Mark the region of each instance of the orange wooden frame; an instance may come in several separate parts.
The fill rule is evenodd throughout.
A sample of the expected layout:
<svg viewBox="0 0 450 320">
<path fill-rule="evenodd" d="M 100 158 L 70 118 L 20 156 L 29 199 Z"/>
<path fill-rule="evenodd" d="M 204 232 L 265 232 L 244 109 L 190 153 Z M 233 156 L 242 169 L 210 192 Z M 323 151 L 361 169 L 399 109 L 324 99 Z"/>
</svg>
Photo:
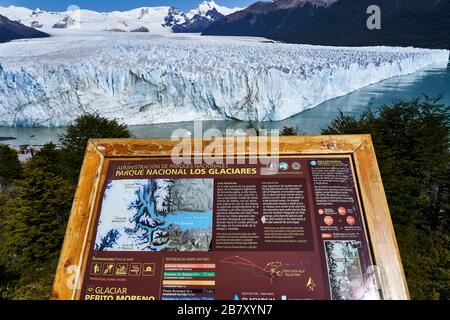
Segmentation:
<svg viewBox="0 0 450 320">
<path fill-rule="evenodd" d="M 332 155 L 350 155 L 353 159 L 361 199 L 364 209 L 369 240 L 375 262 L 380 271 L 381 288 L 384 299 L 409 299 L 409 294 L 387 202 L 373 146 L 370 135 L 336 135 L 332 136 L 313 136 L 279 137 L 279 156 Z M 53 287 L 52 299 L 79 299 L 81 284 L 86 267 L 86 262 L 93 235 L 93 224 L 101 190 L 106 174 L 108 160 L 120 158 L 165 157 L 170 156 L 173 148 L 178 142 L 167 139 L 97 139 L 89 141 L 62 249 Z M 234 156 L 254 156 L 247 147 L 245 153 L 240 153 L 234 148 Z M 239 139 L 245 139 L 246 146 L 255 141 L 258 137 L 235 138 L 233 144 Z M 227 139 L 221 139 L 226 151 L 225 144 L 230 143 Z M 201 140 L 202 146 L 206 146 L 210 141 Z M 193 149 L 192 155 L 196 155 L 197 150 Z"/>
</svg>

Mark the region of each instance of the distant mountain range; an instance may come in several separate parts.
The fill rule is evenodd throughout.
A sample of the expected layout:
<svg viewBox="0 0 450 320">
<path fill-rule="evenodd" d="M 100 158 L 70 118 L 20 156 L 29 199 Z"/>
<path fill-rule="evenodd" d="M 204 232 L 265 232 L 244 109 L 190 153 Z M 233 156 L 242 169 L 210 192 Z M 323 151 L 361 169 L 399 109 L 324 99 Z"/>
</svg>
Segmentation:
<svg viewBox="0 0 450 320">
<path fill-rule="evenodd" d="M 0 43 L 18 39 L 29 38 L 44 37 L 48 37 L 49 35 L 45 33 L 23 25 L 20 23 L 10 20 L 4 16 L 0 15 Z"/>
<path fill-rule="evenodd" d="M 210 3 L 205 3 L 209 6 L 203 9 L 198 9 L 190 12 L 186 14 L 182 12 L 177 9 L 171 8 L 171 11 L 169 11 L 169 15 L 165 18 L 165 25 L 171 27 L 173 32 L 202 32 L 208 26 L 213 22 L 217 21 L 223 18 L 225 14 L 218 12 L 216 8 L 208 5 Z"/>
<path fill-rule="evenodd" d="M 259 36 L 287 42 L 339 46 L 372 46 L 376 45 L 399 46 L 411 46 L 433 48 L 445 48 L 450 49 L 450 0 L 294 0 L 276 0 L 272 2 L 257 2 L 245 9 L 234 13 L 209 25 L 202 34 L 207 35 Z M 378 5 L 381 9 L 381 30 L 369 30 L 365 24 L 369 16 L 366 12 L 369 5 Z"/>
<path fill-rule="evenodd" d="M 27 26 L 49 32 L 53 29 L 77 29 L 89 31 L 140 32 L 162 33 L 169 32 L 201 32 L 210 24 L 221 19 L 225 16 L 241 9 L 242 8 L 229 8 L 221 6 L 212 1 L 204 1 L 197 8 L 185 13 L 177 8 L 165 6 L 157 7 L 144 7 L 122 12 L 118 11 L 110 12 L 98 12 L 90 10 L 83 10 L 60 12 L 51 12 L 38 9 L 31 9 L 20 7 L 11 6 L 7 7 L 0 7 L 0 14 L 5 16 L 12 20 L 19 22 Z"/>
<path fill-rule="evenodd" d="M 229 8 L 221 6 L 212 1 L 203 1 L 197 8 L 185 13 L 173 7 L 169 9 L 169 12 L 165 19 L 165 23 L 163 25 L 171 28 L 173 32 L 201 32 L 212 23 L 221 19 L 227 15 L 237 11 L 242 10 L 242 8 Z"/>
<path fill-rule="evenodd" d="M 54 12 L 18 7 L 0 7 L 0 14 L 13 21 L 24 25 L 15 24 L 15 28 L 31 27 L 51 34 L 55 29 L 78 29 L 86 31 L 135 32 L 163 33 L 172 32 L 201 32 L 206 35 L 258 36 L 285 42 L 337 46 L 408 46 L 450 49 L 450 0 L 275 0 L 269 2 L 259 1 L 244 9 L 223 7 L 212 1 L 204 1 L 196 8 L 187 12 L 168 6 L 139 8 L 127 11 L 101 12 L 86 10 Z M 381 30 L 369 30 L 365 24 L 369 16 L 366 12 L 369 5 L 378 5 L 381 9 Z M 7 39 L 13 37 L 3 26 L 0 37 Z M 27 29 L 26 34 L 40 35 L 40 33 Z M 10 23 L 8 28 L 13 28 Z"/>
</svg>

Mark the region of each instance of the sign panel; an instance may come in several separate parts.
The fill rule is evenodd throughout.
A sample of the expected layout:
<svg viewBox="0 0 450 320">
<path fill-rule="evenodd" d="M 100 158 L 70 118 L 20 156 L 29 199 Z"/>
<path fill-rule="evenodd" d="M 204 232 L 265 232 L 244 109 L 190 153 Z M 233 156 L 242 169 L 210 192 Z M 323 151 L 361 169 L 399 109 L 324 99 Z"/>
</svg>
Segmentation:
<svg viewBox="0 0 450 320">
<path fill-rule="evenodd" d="M 268 161 L 252 161 L 252 156 L 236 155 L 234 164 L 211 164 L 207 161 L 195 164 L 174 164 L 170 157 L 162 156 L 147 158 L 130 154 L 130 157 L 105 157 L 101 166 L 101 176 L 97 178 L 97 197 L 92 202 L 86 228 L 87 238 L 80 253 L 81 268 L 75 288 L 70 290 L 71 298 L 91 300 L 279 300 L 318 299 L 348 300 L 393 298 L 386 288 L 386 272 L 381 270 L 369 236 L 368 219 L 358 181 L 355 159 L 351 154 L 282 154 L 275 164 Z M 267 175 L 263 170 L 275 165 L 274 174 Z M 59 291 L 57 278 L 55 285 L 55 295 Z"/>
</svg>

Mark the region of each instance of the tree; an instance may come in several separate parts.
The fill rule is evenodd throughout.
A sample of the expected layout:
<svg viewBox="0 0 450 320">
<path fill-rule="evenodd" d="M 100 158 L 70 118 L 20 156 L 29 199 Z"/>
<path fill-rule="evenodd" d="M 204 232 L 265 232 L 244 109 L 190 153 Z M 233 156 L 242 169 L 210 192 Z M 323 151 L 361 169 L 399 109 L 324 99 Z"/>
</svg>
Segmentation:
<svg viewBox="0 0 450 320">
<path fill-rule="evenodd" d="M 87 142 L 91 138 L 124 138 L 132 136 L 125 126 L 119 124 L 115 121 L 102 118 L 96 115 L 86 115 L 77 119 L 73 125 L 69 126 L 66 133 L 59 138 L 62 149 L 51 143 L 44 146 L 25 167 L 22 177 L 14 182 L 16 186 L 8 192 L 8 196 L 0 194 L 0 298 L 15 299 L 48 299 L 51 292 L 51 287 L 73 199 L 75 188 Z M 9 169 L 5 172 L 16 172 Z M 9 159 L 13 152 L 9 152 Z M 8 166 L 13 162 L 9 160 Z"/>
<path fill-rule="evenodd" d="M 132 137 L 131 132 L 127 129 L 126 125 L 120 124 L 115 120 L 111 120 L 101 117 L 96 114 L 89 114 L 80 117 L 75 120 L 75 122 L 67 127 L 66 133 L 59 136 L 59 142 L 62 148 L 61 158 L 65 164 L 67 173 L 73 181 L 77 180 L 82 163 L 88 140 L 95 138 L 128 138 Z"/>
<path fill-rule="evenodd" d="M 448 297 L 450 289 L 450 277 L 447 271 L 450 258 L 449 244 L 449 207 L 450 179 L 449 108 L 439 103 L 439 98 L 425 97 L 421 99 L 401 100 L 391 105 L 383 106 L 377 113 L 369 112 L 362 115 L 359 119 L 341 114 L 321 133 L 326 134 L 356 134 L 369 133 L 372 137 L 389 205 L 402 255 L 405 270 L 413 297 L 418 298 Z M 430 248 L 434 245 L 434 250 L 427 250 L 423 248 Z M 438 273 L 442 277 L 435 277 Z M 424 246 L 419 250 L 420 245 Z"/>
<path fill-rule="evenodd" d="M 295 128 L 291 127 L 284 126 L 280 133 L 281 136 L 293 136 L 298 135 L 298 134 Z"/>
<path fill-rule="evenodd" d="M 3 184 L 8 184 L 12 182 L 12 180 L 20 178 L 22 174 L 22 165 L 21 165 L 17 155 L 17 152 L 9 147 L 9 146 L 4 144 L 0 144 L 0 186 Z"/>
<path fill-rule="evenodd" d="M 28 163 L 28 169 L 40 169 L 48 173 L 55 175 L 67 176 L 65 167 L 64 158 L 65 158 L 64 151 L 60 149 L 58 149 L 56 145 L 52 143 L 48 143 L 43 146 Z"/>
<path fill-rule="evenodd" d="M 448 212 L 449 206 L 448 196 L 450 189 L 449 165 L 450 161 L 449 145 L 449 108 L 438 103 L 439 99 L 432 99 L 425 96 L 425 99 L 403 100 L 397 102 L 390 106 L 383 106 L 377 114 L 370 112 L 364 114 L 358 119 L 341 114 L 327 129 L 323 130 L 323 134 L 371 133 L 379 164 L 390 205 L 396 222 L 407 223 L 412 223 L 435 230 L 448 227 L 448 216 L 443 213 Z M 411 212 L 418 213 L 413 218 Z"/>
<path fill-rule="evenodd" d="M 265 130 L 266 129 L 264 125 L 260 122 L 257 122 L 249 120 L 247 123 L 246 128 L 246 134 L 250 136 L 258 136 L 262 135 L 263 130 Z"/>
<path fill-rule="evenodd" d="M 25 178 L 18 183 L 16 196 L 8 199 L 1 209 L 2 220 L 0 226 L 0 264 L 10 274 L 16 275 L 12 286 L 20 287 L 25 286 L 22 290 L 26 290 L 26 286 L 30 286 L 30 290 L 42 289 L 49 295 L 53 271 L 58 258 L 75 189 L 71 183 L 58 176 L 39 169 L 27 169 L 25 173 Z"/>
</svg>

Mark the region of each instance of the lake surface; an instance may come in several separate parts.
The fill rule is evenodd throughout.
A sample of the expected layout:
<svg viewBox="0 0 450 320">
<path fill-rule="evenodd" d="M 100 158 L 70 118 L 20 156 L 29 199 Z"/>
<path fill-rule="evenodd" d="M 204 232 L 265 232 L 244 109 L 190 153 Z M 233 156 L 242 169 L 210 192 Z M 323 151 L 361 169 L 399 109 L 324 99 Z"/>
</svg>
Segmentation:
<svg viewBox="0 0 450 320">
<path fill-rule="evenodd" d="M 185 212 L 170 214 L 163 219 L 167 226 L 171 224 L 177 224 L 182 230 L 197 229 L 212 229 L 212 211 L 207 212 Z"/>
<path fill-rule="evenodd" d="M 409 99 L 419 97 L 424 94 L 431 96 L 442 95 L 442 104 L 450 105 L 450 64 L 446 69 L 430 67 L 410 75 L 395 77 L 361 89 L 342 97 L 327 101 L 312 109 L 308 110 L 282 121 L 262 123 L 258 126 L 270 129 L 286 126 L 293 127 L 298 131 L 304 134 L 320 134 L 322 128 L 326 128 L 329 123 L 339 115 L 339 109 L 345 114 L 357 116 L 370 109 L 374 111 L 383 105 L 388 104 L 400 99 Z M 57 135 L 65 132 L 64 128 L 32 128 L 0 127 L 0 143 L 5 143 L 15 147 L 24 144 L 40 145 L 50 142 L 57 142 Z M 183 129 L 193 132 L 194 128 L 194 122 L 171 123 L 133 126 L 128 127 L 136 137 L 169 138 L 175 129 Z M 246 129 L 248 124 L 240 121 L 201 121 L 202 131 L 215 127 L 225 134 L 226 129 Z M 14 137 L 17 139 L 1 141 L 1 137 Z"/>
</svg>

